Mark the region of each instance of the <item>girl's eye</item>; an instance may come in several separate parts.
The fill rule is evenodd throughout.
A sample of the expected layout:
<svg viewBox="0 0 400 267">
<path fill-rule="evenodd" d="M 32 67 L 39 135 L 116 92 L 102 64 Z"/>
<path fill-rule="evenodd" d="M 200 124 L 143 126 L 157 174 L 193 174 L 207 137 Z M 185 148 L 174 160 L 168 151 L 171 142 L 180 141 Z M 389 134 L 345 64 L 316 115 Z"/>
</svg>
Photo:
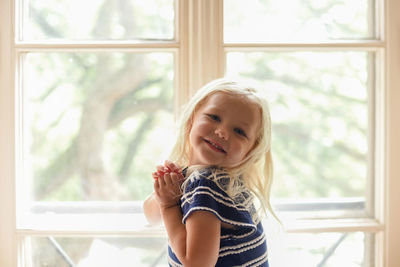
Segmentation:
<svg viewBox="0 0 400 267">
<path fill-rule="evenodd" d="M 234 131 L 238 134 L 242 136 L 247 137 L 247 136 L 244 130 L 243 130 L 239 128 L 235 128 Z"/>
<path fill-rule="evenodd" d="M 207 114 L 207 116 L 211 119 L 215 121 L 219 121 L 218 122 L 220 121 L 220 117 L 217 115 L 211 114 Z"/>
</svg>

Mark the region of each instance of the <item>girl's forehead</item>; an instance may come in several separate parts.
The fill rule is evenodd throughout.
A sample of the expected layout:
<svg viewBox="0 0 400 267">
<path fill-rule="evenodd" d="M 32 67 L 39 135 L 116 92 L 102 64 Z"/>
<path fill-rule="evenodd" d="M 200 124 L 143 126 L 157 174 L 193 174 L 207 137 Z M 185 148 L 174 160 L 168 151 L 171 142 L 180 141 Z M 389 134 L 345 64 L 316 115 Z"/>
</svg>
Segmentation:
<svg viewBox="0 0 400 267">
<path fill-rule="evenodd" d="M 218 92 L 208 97 L 203 103 L 197 110 L 198 111 L 208 110 L 210 112 L 222 112 L 227 115 L 228 113 L 238 121 L 247 124 L 251 122 L 251 124 L 258 125 L 261 119 L 262 115 L 262 109 L 257 102 L 246 95 L 236 94 L 232 93 Z"/>
</svg>

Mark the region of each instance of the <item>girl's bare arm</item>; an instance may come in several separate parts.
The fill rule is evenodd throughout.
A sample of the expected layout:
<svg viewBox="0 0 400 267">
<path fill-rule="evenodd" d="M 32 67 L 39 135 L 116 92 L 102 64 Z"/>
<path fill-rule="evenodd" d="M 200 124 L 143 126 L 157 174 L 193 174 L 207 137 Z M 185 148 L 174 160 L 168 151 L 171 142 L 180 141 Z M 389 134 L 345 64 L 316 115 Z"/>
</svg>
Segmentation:
<svg viewBox="0 0 400 267">
<path fill-rule="evenodd" d="M 162 219 L 160 209 L 160 207 L 157 201 L 154 193 L 151 193 L 146 199 L 143 204 L 143 208 L 144 214 L 146 218 L 150 225 L 158 225 L 161 223 Z"/>
<path fill-rule="evenodd" d="M 207 211 L 194 211 L 186 220 L 186 224 L 182 224 L 182 212 L 179 203 L 179 196 L 177 199 L 177 185 L 182 177 L 175 173 L 167 173 L 155 181 L 154 185 L 157 201 L 159 202 L 161 214 L 170 242 L 171 247 L 183 265 L 192 267 L 201 266 L 215 266 L 218 258 L 220 234 L 221 223 L 215 215 Z"/>
</svg>

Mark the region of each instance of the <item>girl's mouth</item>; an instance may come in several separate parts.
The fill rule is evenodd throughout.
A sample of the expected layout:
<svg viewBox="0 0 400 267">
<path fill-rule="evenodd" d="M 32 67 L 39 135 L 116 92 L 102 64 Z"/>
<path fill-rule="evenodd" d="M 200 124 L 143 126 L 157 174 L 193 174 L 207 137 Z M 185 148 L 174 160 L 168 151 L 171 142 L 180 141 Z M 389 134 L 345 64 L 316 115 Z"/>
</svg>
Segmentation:
<svg viewBox="0 0 400 267">
<path fill-rule="evenodd" d="M 227 152 L 218 144 L 210 140 L 204 139 L 204 140 L 209 146 L 209 147 L 215 151 L 226 154 Z"/>
</svg>

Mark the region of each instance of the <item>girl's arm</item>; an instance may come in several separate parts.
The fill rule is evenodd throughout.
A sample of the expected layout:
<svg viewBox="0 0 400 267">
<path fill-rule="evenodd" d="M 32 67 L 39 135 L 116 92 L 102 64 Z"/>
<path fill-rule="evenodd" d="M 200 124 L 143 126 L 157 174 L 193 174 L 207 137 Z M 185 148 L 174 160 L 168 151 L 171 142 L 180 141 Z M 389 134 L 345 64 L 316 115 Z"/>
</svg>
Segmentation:
<svg viewBox="0 0 400 267">
<path fill-rule="evenodd" d="M 167 173 L 155 181 L 154 186 L 157 200 L 160 206 L 161 215 L 170 240 L 170 244 L 174 252 L 184 266 L 189 266 L 194 267 L 215 266 L 218 258 L 220 234 L 221 223 L 215 215 L 207 211 L 194 211 L 186 220 L 186 224 L 182 224 L 182 212 L 179 203 L 180 192 L 176 190 L 181 188 L 176 186 L 179 182 L 181 178 L 177 173 Z"/>
<path fill-rule="evenodd" d="M 156 199 L 154 192 L 148 196 L 145 200 L 143 204 L 143 206 L 144 214 L 146 218 L 150 225 L 157 225 L 161 223 L 162 219 L 160 209 L 160 207 Z"/>
</svg>

